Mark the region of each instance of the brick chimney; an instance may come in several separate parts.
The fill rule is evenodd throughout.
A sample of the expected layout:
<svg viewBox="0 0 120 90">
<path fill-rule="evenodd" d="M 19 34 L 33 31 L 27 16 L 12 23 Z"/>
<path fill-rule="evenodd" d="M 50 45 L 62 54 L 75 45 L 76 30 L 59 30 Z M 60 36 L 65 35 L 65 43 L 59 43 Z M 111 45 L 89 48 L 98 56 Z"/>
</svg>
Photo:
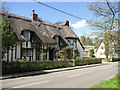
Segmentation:
<svg viewBox="0 0 120 90">
<path fill-rule="evenodd" d="M 69 21 L 67 20 L 64 21 L 65 25 L 67 25 L 69 28 Z"/>
<path fill-rule="evenodd" d="M 35 14 L 35 10 L 34 9 L 32 10 L 31 19 L 34 21 L 38 21 L 38 14 Z"/>
</svg>

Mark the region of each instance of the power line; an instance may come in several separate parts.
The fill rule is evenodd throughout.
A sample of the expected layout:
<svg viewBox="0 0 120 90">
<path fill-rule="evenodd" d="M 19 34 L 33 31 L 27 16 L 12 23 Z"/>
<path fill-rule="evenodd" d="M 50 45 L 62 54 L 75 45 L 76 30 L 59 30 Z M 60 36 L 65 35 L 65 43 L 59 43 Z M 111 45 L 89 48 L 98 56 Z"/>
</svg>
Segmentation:
<svg viewBox="0 0 120 90">
<path fill-rule="evenodd" d="M 81 20 L 83 19 L 79 17 L 68 13 L 58 9 L 53 7 L 40 2 L 35 0 L 32 0 L 42 5 L 46 6 L 55 10 L 63 13 L 76 18 L 78 19 L 82 19 Z"/>
</svg>

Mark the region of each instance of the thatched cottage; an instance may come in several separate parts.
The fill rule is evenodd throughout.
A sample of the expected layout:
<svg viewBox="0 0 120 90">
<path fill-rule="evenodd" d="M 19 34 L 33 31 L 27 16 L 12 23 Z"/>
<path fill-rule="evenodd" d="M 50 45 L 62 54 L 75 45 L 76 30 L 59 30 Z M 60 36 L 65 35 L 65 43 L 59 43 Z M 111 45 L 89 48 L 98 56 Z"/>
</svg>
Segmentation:
<svg viewBox="0 0 120 90">
<path fill-rule="evenodd" d="M 0 13 L 3 16 L 1 17 L 5 19 L 9 22 L 10 26 L 14 31 L 17 38 L 19 42 L 16 47 L 12 48 L 14 49 L 13 51 L 9 50 L 9 61 L 16 59 L 24 59 L 24 54 L 24 53 L 28 53 L 26 54 L 26 59 L 31 60 L 41 60 L 44 58 L 39 54 L 43 53 L 46 53 L 46 59 L 49 60 L 54 60 L 56 55 L 55 53 L 65 46 L 69 46 L 73 48 L 73 50 L 74 50 L 78 49 L 78 50 L 80 54 L 80 58 L 83 58 L 83 50 L 84 48 L 81 43 L 78 36 L 69 28 L 69 21 L 66 20 L 62 23 L 55 24 L 51 24 L 51 23 L 38 20 L 38 16 L 39 15 L 35 14 L 34 9 L 31 15 L 31 18 L 32 19 L 21 16 L 20 16 L 5 12 Z M 7 60 L 7 54 L 6 52 L 6 57 L 2 60 Z M 75 52 L 73 51 L 73 59 L 75 56 Z M 13 55 L 10 54 L 13 53 Z"/>
</svg>

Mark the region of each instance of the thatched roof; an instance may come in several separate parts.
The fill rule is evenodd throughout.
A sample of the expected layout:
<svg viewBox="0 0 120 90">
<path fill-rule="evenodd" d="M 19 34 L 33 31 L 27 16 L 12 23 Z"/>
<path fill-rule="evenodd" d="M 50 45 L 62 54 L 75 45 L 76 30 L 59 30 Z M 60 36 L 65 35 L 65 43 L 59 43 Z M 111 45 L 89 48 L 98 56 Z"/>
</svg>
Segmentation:
<svg viewBox="0 0 120 90">
<path fill-rule="evenodd" d="M 0 12 L 0 15 L 2 15 L 2 17 L 8 21 L 12 29 L 14 29 L 16 35 L 18 39 L 18 40 L 23 41 L 24 41 L 24 38 L 21 34 L 22 31 L 25 30 L 29 30 L 35 32 L 35 33 L 39 38 L 41 42 L 41 43 L 48 44 L 55 44 L 54 36 L 61 36 L 61 37 L 66 43 L 67 45 L 68 41 L 67 42 L 66 38 L 75 38 L 79 39 L 79 37 L 66 25 L 65 25 L 64 21 L 63 23 L 53 24 L 52 24 L 48 22 L 38 21 L 34 21 L 28 18 L 21 16 L 15 15 L 10 13 L 4 12 Z"/>
</svg>

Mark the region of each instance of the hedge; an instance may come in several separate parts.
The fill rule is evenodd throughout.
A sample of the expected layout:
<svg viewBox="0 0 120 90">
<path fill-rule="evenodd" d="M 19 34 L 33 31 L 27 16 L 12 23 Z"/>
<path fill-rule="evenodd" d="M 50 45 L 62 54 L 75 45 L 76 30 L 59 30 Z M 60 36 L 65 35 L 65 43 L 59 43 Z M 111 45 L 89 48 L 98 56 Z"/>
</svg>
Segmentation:
<svg viewBox="0 0 120 90">
<path fill-rule="evenodd" d="M 59 68 L 68 67 L 81 65 L 85 65 L 92 64 L 101 63 L 102 61 L 102 59 L 92 59 L 88 60 L 79 60 L 73 61 L 75 60 L 71 61 L 70 60 L 58 61 L 43 61 L 29 62 L 2 62 L 2 73 L 3 75 L 16 73 L 27 72 L 35 71 L 39 71 L 47 69 L 52 69 Z"/>
<path fill-rule="evenodd" d="M 75 63 L 76 66 L 84 65 L 88 65 L 93 64 L 102 63 L 102 59 L 86 59 L 84 60 L 76 60 Z"/>
<path fill-rule="evenodd" d="M 23 72 L 38 71 L 48 69 L 59 68 L 66 67 L 70 67 L 72 64 L 72 62 L 68 61 L 38 61 L 36 62 L 2 62 L 2 73 L 3 75 L 6 74 L 20 73 Z"/>
</svg>

